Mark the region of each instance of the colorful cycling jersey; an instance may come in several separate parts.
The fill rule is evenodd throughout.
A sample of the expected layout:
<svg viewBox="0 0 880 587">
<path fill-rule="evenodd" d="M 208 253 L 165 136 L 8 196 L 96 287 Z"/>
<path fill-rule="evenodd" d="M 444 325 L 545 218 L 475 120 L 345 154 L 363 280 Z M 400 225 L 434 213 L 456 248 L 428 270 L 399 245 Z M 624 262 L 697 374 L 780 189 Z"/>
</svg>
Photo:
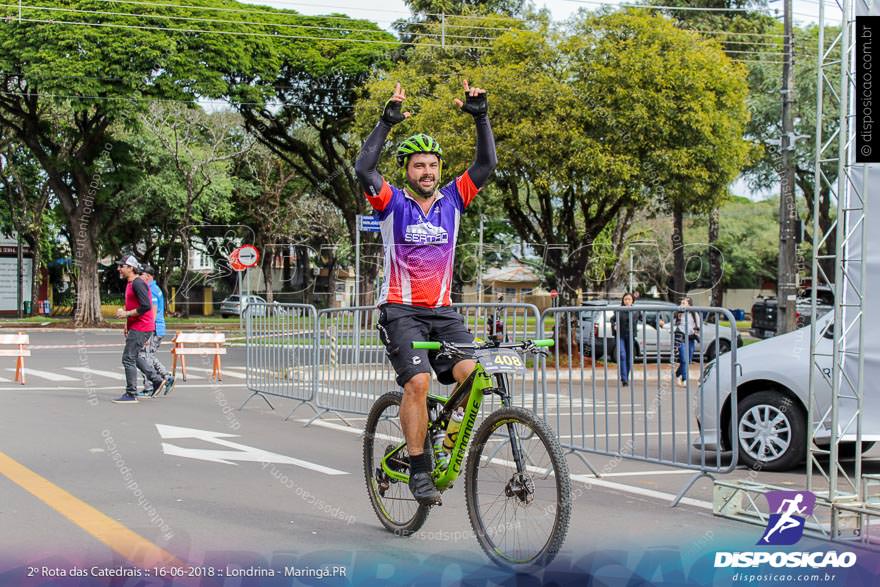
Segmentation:
<svg viewBox="0 0 880 587">
<path fill-rule="evenodd" d="M 384 280 L 378 304 L 394 303 L 428 307 L 450 306 L 454 258 L 461 214 L 479 191 L 466 171 L 456 179 L 441 188 L 427 215 L 416 200 L 404 191 L 383 181 L 382 188 L 377 196 L 367 195 L 367 199 L 378 213 L 384 247 Z"/>
</svg>

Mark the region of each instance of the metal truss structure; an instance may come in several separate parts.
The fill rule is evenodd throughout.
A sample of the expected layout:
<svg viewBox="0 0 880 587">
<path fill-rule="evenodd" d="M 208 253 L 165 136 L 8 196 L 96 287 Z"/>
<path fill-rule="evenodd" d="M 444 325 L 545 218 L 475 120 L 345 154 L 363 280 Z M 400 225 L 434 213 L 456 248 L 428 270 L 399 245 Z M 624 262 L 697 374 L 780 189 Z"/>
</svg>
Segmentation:
<svg viewBox="0 0 880 587">
<path fill-rule="evenodd" d="M 835 0 L 843 15 L 840 22 L 830 22 L 824 2 L 820 1 L 816 114 L 815 169 L 812 235 L 812 284 L 832 286 L 835 293 L 833 321 L 818 325 L 816 287 L 812 288 L 812 316 L 810 332 L 810 396 L 808 408 L 808 455 L 806 469 L 806 489 L 817 494 L 816 508 L 805 526 L 808 534 L 832 540 L 857 542 L 869 547 L 880 545 L 880 475 L 863 475 L 861 434 L 864 405 L 865 330 L 863 326 L 864 318 L 868 234 L 866 230 L 868 178 L 867 165 L 855 163 L 855 32 L 856 16 L 878 14 L 876 3 L 865 0 Z M 765 499 L 758 497 L 769 491 L 794 488 L 745 481 L 727 482 L 719 481 L 715 483 L 714 510 L 717 515 L 757 524 L 766 524 L 769 514 Z M 836 214 L 833 224 L 824 232 L 818 221 L 823 189 L 830 191 Z M 819 385 L 832 387 L 832 398 L 829 406 L 819 405 L 816 392 Z M 813 441 L 818 432 L 830 433 L 830 444 L 816 445 Z M 854 452 L 854 461 L 842 462 L 841 455 Z M 829 243 L 833 243 L 833 253 L 823 253 Z"/>
</svg>

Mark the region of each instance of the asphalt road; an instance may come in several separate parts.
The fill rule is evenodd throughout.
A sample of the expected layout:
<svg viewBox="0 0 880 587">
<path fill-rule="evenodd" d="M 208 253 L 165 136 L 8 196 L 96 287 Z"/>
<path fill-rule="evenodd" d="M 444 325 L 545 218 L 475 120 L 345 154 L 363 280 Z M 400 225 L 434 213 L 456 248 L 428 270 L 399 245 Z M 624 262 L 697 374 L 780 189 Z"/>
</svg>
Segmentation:
<svg viewBox="0 0 880 587">
<path fill-rule="evenodd" d="M 330 415 L 305 428 L 313 413 L 305 406 L 285 421 L 295 402 L 273 399 L 275 410 L 256 397 L 239 412 L 238 408 L 247 398 L 243 349 L 233 347 L 224 359 L 224 382 L 209 381 L 210 361 L 191 358 L 189 376 L 167 397 L 122 406 L 110 402 L 123 390 L 120 331 L 33 332 L 27 386 L 12 383 L 14 359 L 0 358 L 0 492 L 0 585 L 47 584 L 45 573 L 78 565 L 113 568 L 127 563 L 107 542 L 132 531 L 128 560 L 146 565 L 166 553 L 207 573 L 219 568 L 341 567 L 346 576 L 301 579 L 308 584 L 457 584 L 464 577 L 482 577 L 493 583 L 528 582 L 528 577 L 512 577 L 488 564 L 469 527 L 461 481 L 432 512 L 422 531 L 405 540 L 383 530 L 367 499 L 361 464 L 361 416 L 346 416 L 347 425 Z M 675 468 L 589 455 L 588 459 L 604 476 L 594 480 L 577 457 L 568 458 L 575 481 L 572 520 L 565 546 L 551 569 L 580 584 L 588 572 L 612 585 L 630 576 L 649 552 L 673 552 L 686 561 L 697 560 L 719 549 L 753 549 L 761 528 L 712 516 L 712 481 L 700 479 L 680 506 L 670 509 L 669 501 L 691 476 Z M 141 582 L 105 584 L 187 584 L 187 580 L 207 585 L 271 584 L 247 578 L 214 577 Z M 757 481 L 803 489 L 803 475 L 761 473 Z M 572 405 L 557 401 L 547 406 L 551 422 L 564 426 Z M 880 473 L 880 460 L 871 457 L 864 468 Z M 756 481 L 753 472 L 737 471 L 725 478 L 746 477 Z M 297 578 L 278 578 L 278 584 L 296 584 Z M 166 346 L 159 356 L 171 365 Z"/>
</svg>

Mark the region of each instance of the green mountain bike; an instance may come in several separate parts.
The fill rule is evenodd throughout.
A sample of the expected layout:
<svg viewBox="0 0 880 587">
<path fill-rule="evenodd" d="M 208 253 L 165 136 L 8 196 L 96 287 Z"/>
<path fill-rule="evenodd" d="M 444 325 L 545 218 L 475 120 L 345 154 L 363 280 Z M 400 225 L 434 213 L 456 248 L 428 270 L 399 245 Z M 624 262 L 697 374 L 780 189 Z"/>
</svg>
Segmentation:
<svg viewBox="0 0 880 587">
<path fill-rule="evenodd" d="M 477 366 L 471 376 L 448 397 L 428 395 L 429 424 L 425 450 L 433 455 L 435 485 L 441 492 L 451 488 L 461 472 L 466 453 L 465 494 L 470 523 L 480 545 L 492 561 L 502 566 L 522 570 L 548 564 L 559 551 L 568 530 L 571 506 L 569 471 L 559 443 L 546 423 L 529 410 L 512 406 L 506 376 L 525 373 L 526 365 L 519 353 L 546 354 L 553 340 L 533 340 L 520 343 L 457 344 L 442 342 L 413 342 L 413 348 L 427 349 L 451 357 L 476 358 Z M 366 483 L 371 503 L 381 522 L 387 529 L 401 536 L 410 536 L 426 522 L 431 507 L 417 504 L 408 487 L 410 461 L 398 416 L 402 393 L 396 390 L 379 397 L 370 411 L 365 427 L 363 458 Z M 460 428 L 448 458 L 438 458 L 432 440 L 444 431 L 458 406 L 465 406 Z M 501 407 L 487 416 L 471 438 L 477 417 L 486 393 L 500 396 Z"/>
</svg>

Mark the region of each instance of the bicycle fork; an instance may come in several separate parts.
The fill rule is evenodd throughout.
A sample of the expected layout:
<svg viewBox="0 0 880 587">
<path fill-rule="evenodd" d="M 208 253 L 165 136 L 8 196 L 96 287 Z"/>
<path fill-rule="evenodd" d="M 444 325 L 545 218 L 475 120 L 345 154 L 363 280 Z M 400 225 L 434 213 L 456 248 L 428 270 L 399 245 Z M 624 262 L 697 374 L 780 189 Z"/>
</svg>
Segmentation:
<svg viewBox="0 0 880 587">
<path fill-rule="evenodd" d="M 531 502 L 534 496 L 534 484 L 527 472 L 527 466 L 522 445 L 522 440 L 519 436 L 512 422 L 507 422 L 506 427 L 508 432 L 512 455 L 515 463 L 516 471 L 511 477 L 505 488 L 505 493 L 507 497 L 515 496 L 521 501 L 525 503 Z M 505 408 L 511 407 L 512 403 L 504 376 L 498 373 L 495 377 L 497 386 L 496 392 L 501 398 L 501 403 Z"/>
</svg>

